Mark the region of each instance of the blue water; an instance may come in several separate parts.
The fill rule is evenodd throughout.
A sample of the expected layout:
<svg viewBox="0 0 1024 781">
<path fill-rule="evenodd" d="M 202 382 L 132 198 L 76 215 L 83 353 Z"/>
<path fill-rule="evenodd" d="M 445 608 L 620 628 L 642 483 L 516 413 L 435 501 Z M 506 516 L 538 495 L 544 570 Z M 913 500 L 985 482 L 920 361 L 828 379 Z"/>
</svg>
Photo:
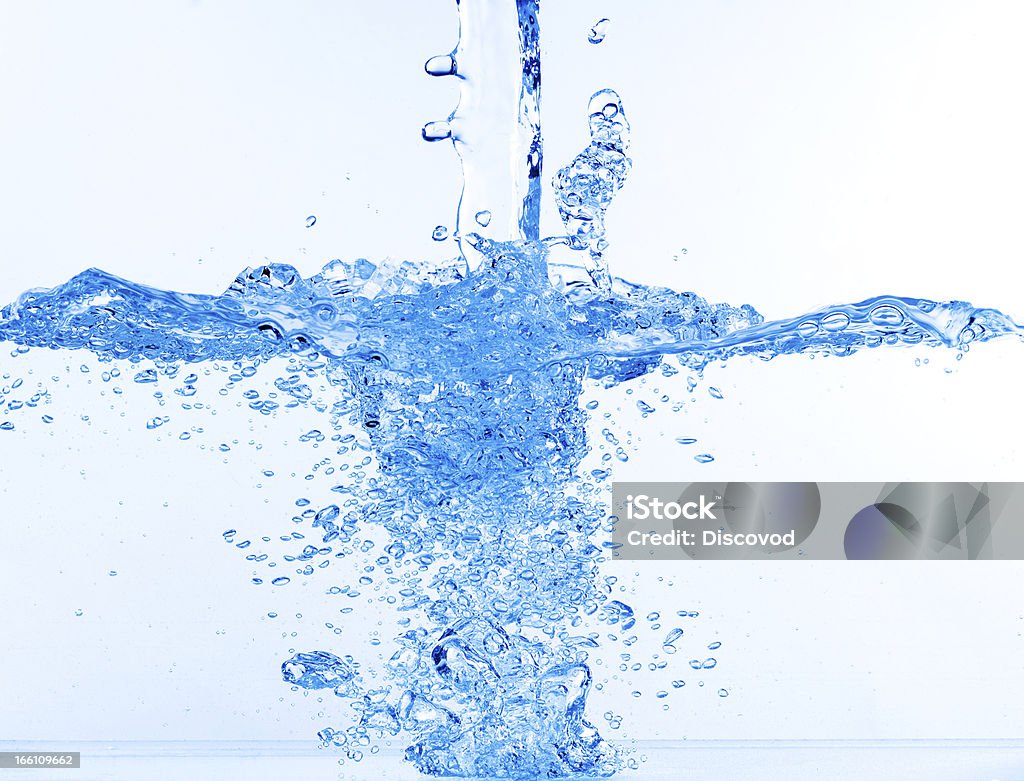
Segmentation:
<svg viewBox="0 0 1024 781">
<path fill-rule="evenodd" d="M 311 278 L 282 263 L 244 269 L 222 295 L 192 295 L 154 289 L 91 268 L 52 290 L 28 292 L 0 312 L 0 336 L 19 354 L 30 348 L 90 351 L 137 382 L 221 405 L 241 400 L 256 414 L 276 416 L 289 406 L 313 406 L 323 425 L 303 436 L 330 444 L 352 467 L 332 474 L 333 485 L 302 498 L 289 528 L 296 546 L 260 586 L 289 587 L 289 573 L 330 578 L 337 594 L 377 587 L 403 627 L 384 670 L 373 670 L 341 649 L 304 649 L 280 661 L 282 681 L 296 689 L 332 690 L 350 723 L 323 727 L 320 740 L 355 761 L 380 739 L 403 734 L 407 759 L 428 775 L 508 777 L 610 775 L 622 765 L 621 753 L 601 735 L 586 707 L 593 680 L 589 662 L 601 644 L 621 642 L 647 610 L 615 599 L 602 573 L 612 523 L 601 495 L 615 458 L 608 452 L 604 469 L 583 471 L 590 411 L 580 401 L 589 383 L 616 384 L 658 371 L 682 384 L 711 361 L 797 354 L 849 355 L 870 348 L 921 345 L 967 351 L 979 342 L 1024 333 L 1007 315 L 963 302 L 884 296 L 768 323 L 752 307 L 711 303 L 696 294 L 614 279 L 606 266 L 604 215 L 629 173 L 629 126 L 621 97 L 603 89 L 590 102 L 591 143 L 554 177 L 553 192 L 567 232 L 542 241 L 536 231 L 541 136 L 529 110 L 522 114 L 533 140 L 525 145 L 519 203 L 513 214 L 521 239 L 501 241 L 480 234 L 495 221 L 474 204 L 469 180 L 463 199 L 475 222 L 459 222 L 464 255 L 444 270 L 413 262 L 378 266 L 366 260 L 332 262 Z M 0 429 L 12 429 L 38 399 L 22 399 L 20 387 L 7 385 L 0 394 Z M 231 366 L 231 381 L 216 395 L 204 395 L 192 366 L 209 360 Z M 535 6 L 517 5 L 527 77 L 536 65 Z M 241 389 L 244 377 L 275 371 L 274 395 Z M 549 263 L 549 249 L 563 243 L 582 253 L 579 267 Z M 358 569 L 348 561 L 369 552 L 367 531 L 383 529 L 389 541 Z M 665 690 L 688 664 L 665 667 Z M 457 75 L 456 61 L 436 63 L 437 75 Z M 540 86 L 537 82 L 519 96 L 529 105 Z M 665 625 L 665 646 L 674 648 L 674 628 Z M 311 386 L 326 382 L 330 396 L 315 395 Z M 711 656 L 694 661 L 700 670 L 715 666 Z M 458 116 L 453 113 L 452 138 L 459 144 Z M 224 538 L 243 548 L 231 529 Z"/>
</svg>

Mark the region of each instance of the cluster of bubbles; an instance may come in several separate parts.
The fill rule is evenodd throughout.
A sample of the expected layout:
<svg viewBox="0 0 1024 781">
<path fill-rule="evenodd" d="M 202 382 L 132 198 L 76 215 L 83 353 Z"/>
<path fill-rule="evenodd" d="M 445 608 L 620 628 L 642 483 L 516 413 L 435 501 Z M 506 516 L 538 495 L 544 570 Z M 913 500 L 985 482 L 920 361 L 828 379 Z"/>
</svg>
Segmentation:
<svg viewBox="0 0 1024 781">
<path fill-rule="evenodd" d="M 324 422 L 300 436 L 309 446 L 330 446 L 342 461 L 316 465 L 333 473 L 335 501 L 297 500 L 293 532 L 280 538 L 297 547 L 283 561 L 293 569 L 253 578 L 257 586 L 282 588 L 340 559 L 369 556 L 373 565 L 357 569 L 332 590 L 350 596 L 370 587 L 403 618 L 382 678 L 365 681 L 355 660 L 323 648 L 297 652 L 282 668 L 284 680 L 298 689 L 328 689 L 354 703 L 359 719 L 348 729 L 324 730 L 322 738 L 357 759 L 380 738 L 406 734 L 408 758 L 427 774 L 504 776 L 610 774 L 622 761 L 585 713 L 592 686 L 591 657 L 606 636 L 632 645 L 636 616 L 600 575 L 612 523 L 602 497 L 608 468 L 586 471 L 580 466 L 592 448 L 585 434 L 595 406 L 580 401 L 590 384 L 609 386 L 659 372 L 664 383 L 688 369 L 687 391 L 706 362 L 744 354 L 766 359 L 785 353 L 848 355 L 859 349 L 902 344 L 969 346 L 1020 329 L 1000 313 L 967 305 L 885 297 L 768 324 L 751 308 L 709 303 L 697 295 L 613 280 L 607 289 L 584 270 L 550 264 L 544 243 L 477 241 L 487 261 L 474 273 L 458 267 L 440 271 L 408 263 L 382 269 L 367 261 L 333 262 L 308 280 L 283 264 L 246 269 L 222 296 L 196 296 L 153 290 L 93 269 L 52 290 L 29 292 L 0 312 L 0 335 L 20 356 L 28 347 L 87 349 L 101 358 L 105 383 L 130 376 L 137 387 L 165 388 L 189 409 L 199 406 L 200 364 L 219 366 L 225 380 L 219 395 L 239 392 L 253 415 L 275 416 L 295 407 L 313 408 Z M 43 392 L 6 377 L 0 393 L 9 430 L 16 415 L 41 403 Z M 683 636 L 682 627 L 662 627 L 656 616 L 648 622 L 665 633 L 653 669 L 685 684 L 669 667 Z M 266 365 L 287 364 L 265 395 L 244 385 Z M 252 541 L 229 529 L 224 539 L 266 564 L 266 554 L 248 553 Z M 715 655 L 694 656 L 689 666 L 703 674 L 717 666 Z M 610 428 L 605 435 L 608 459 L 624 447 Z M 161 429 L 170 418 L 159 414 L 147 424 Z M 631 657 L 620 661 L 627 671 L 640 662 Z"/>
</svg>

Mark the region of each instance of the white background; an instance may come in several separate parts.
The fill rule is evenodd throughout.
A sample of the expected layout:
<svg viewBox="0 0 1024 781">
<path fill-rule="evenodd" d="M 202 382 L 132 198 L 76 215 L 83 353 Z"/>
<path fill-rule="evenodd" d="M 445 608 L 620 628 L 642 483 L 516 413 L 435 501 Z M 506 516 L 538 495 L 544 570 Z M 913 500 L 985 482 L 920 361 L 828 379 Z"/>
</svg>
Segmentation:
<svg viewBox="0 0 1024 781">
<path fill-rule="evenodd" d="M 614 273 L 690 290 L 779 317 L 881 293 L 967 299 L 1024 318 L 1020 280 L 1024 115 L 1020 99 L 1022 12 L 1014 2 L 679 3 L 549 2 L 543 13 L 545 131 L 549 174 L 584 146 L 586 98 L 604 85 L 620 91 L 633 127 L 634 173 L 609 213 Z M 422 74 L 422 60 L 453 47 L 458 25 L 452 2 L 67 2 L 13 3 L 0 2 L 0 299 L 61 282 L 89 265 L 176 291 L 220 292 L 241 267 L 271 258 L 313 273 L 331 257 L 447 257 L 454 247 L 429 240 L 434 224 L 453 224 L 459 185 L 457 160 L 449 145 L 421 143 L 420 125 L 449 114 L 456 87 Z M 313 423 L 296 413 L 269 424 L 226 407 L 217 419 L 174 412 L 168 428 L 150 433 L 143 420 L 162 411 L 133 387 L 115 398 L 89 355 L 2 358 L 1 370 L 52 386 L 51 426 L 27 414 L 0 441 L 0 596 L 5 624 L 0 640 L 0 738 L 217 739 L 306 737 L 321 726 L 317 705 L 276 681 L 276 667 L 291 646 L 370 655 L 362 625 L 331 636 L 321 624 L 338 616 L 319 582 L 269 598 L 249 585 L 250 568 L 219 536 L 227 528 L 279 535 L 316 453 L 295 439 Z M 721 563 L 641 571 L 628 598 L 639 610 L 700 609 L 681 662 L 720 639 L 719 668 L 670 696 L 668 719 L 652 699 L 651 677 L 613 683 L 593 697 L 592 719 L 608 709 L 632 714 L 621 731 L 641 738 L 808 738 L 1021 737 L 1024 648 L 1019 564 Z M 840 360 L 783 359 L 707 370 L 726 398 L 713 401 L 702 384 L 684 413 L 661 410 L 641 425 L 624 390 L 594 393 L 640 448 L 616 475 L 622 479 L 1021 480 L 1021 345 L 1006 342 L 978 347 L 958 364 L 949 353 L 890 351 Z M 693 435 L 717 461 L 701 467 L 673 439 Z M 612 19 L 605 43 L 588 45 L 587 30 L 602 15 Z M 184 444 L 175 438 L 201 417 L 207 433 Z M 282 480 L 254 488 L 263 468 L 274 468 Z M 228 464 L 212 447 L 238 439 Z M 549 202 L 545 230 L 559 230 Z"/>
</svg>

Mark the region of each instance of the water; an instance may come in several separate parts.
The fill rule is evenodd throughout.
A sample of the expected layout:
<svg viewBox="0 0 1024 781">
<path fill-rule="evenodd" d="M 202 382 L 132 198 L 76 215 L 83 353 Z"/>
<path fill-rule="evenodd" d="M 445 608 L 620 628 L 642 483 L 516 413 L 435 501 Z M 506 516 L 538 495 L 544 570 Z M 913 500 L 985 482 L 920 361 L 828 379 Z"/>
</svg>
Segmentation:
<svg viewBox="0 0 1024 781">
<path fill-rule="evenodd" d="M 1007 315 L 963 302 L 884 296 L 768 323 L 751 307 L 709 302 L 697 294 L 614 279 L 606 265 L 604 214 L 629 174 L 629 127 L 624 100 L 610 89 L 597 92 L 587 107 L 592 141 L 554 176 L 552 190 L 567 233 L 541 240 L 537 220 L 543 159 L 539 119 L 538 6 L 527 1 L 501 6 L 462 0 L 463 36 L 455 52 L 428 60 L 427 73 L 462 79 L 460 107 L 445 121 L 428 124 L 424 138 L 452 139 L 462 158 L 466 180 L 454 235 L 463 255 L 445 269 L 411 262 L 379 266 L 367 260 L 333 261 L 309 278 L 283 263 L 244 269 L 222 295 L 191 295 L 155 289 L 90 268 L 53 290 L 28 292 L 0 312 L 0 336 L 17 356 L 32 348 L 88 351 L 139 387 L 212 405 L 242 402 L 256 415 L 283 416 L 293 406 L 311 407 L 322 421 L 300 438 L 332 448 L 336 464 L 297 501 L 295 517 L 280 519 L 292 546 L 254 585 L 263 588 L 296 588 L 295 573 L 338 594 L 366 591 L 402 626 L 380 671 L 341 648 L 305 648 L 279 661 L 283 686 L 331 692 L 338 697 L 337 719 L 318 733 L 322 742 L 350 761 L 362 760 L 380 740 L 401 734 L 407 761 L 431 775 L 522 777 L 612 774 L 627 761 L 601 732 L 616 729 L 622 717 L 588 712 L 588 695 L 596 684 L 590 663 L 601 647 L 616 647 L 626 670 L 650 662 L 663 677 L 653 696 L 686 686 L 681 672 L 715 668 L 716 656 L 654 662 L 631 650 L 641 626 L 658 633 L 665 658 L 675 654 L 686 630 L 644 607 L 613 598 L 613 579 L 601 576 L 611 529 L 603 494 L 615 461 L 628 459 L 627 447 L 609 429 L 603 468 L 586 472 L 588 409 L 580 400 L 590 384 L 620 384 L 656 372 L 692 392 L 692 380 L 708 363 L 738 356 L 851 355 L 863 349 L 922 345 L 965 352 L 982 341 L 1024 333 Z M 13 382 L 0 389 L 1 430 L 11 430 L 43 400 Z M 580 250 L 579 265 L 552 264 L 548 251 L 558 243 Z M 200 378 L 199 366 L 219 368 L 226 379 L 213 393 Z M 274 395 L 246 388 L 247 378 L 272 374 Z M 492 159 L 516 162 L 510 177 L 496 175 Z M 251 542 L 227 529 L 224 541 L 244 550 Z M 483 46 L 491 33 L 509 48 Z M 169 422 L 159 416 L 146 424 L 156 430 Z M 672 622 L 696 614 L 679 610 Z"/>
</svg>

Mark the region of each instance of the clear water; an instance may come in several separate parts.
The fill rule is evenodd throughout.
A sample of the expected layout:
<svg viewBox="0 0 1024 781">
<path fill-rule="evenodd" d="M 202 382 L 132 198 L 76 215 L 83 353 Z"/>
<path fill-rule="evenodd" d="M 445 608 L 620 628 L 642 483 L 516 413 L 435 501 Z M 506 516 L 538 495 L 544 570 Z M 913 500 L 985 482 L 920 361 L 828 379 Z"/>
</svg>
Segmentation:
<svg viewBox="0 0 1024 781">
<path fill-rule="evenodd" d="M 623 99 L 609 89 L 590 100 L 591 143 L 555 175 L 551 191 L 565 224 L 566 234 L 541 240 L 537 220 L 542 165 L 537 5 L 523 0 L 500 13 L 495 5 L 462 0 L 463 39 L 454 53 L 430 59 L 428 73 L 464 79 L 463 101 L 448 121 L 424 127 L 425 139 L 451 138 L 461 155 L 466 179 L 456 233 L 464 254 L 444 270 L 412 262 L 378 266 L 366 260 L 334 261 L 310 278 L 281 263 L 243 270 L 222 295 L 192 295 L 154 289 L 91 268 L 53 290 L 28 292 L 0 312 L 0 339 L 12 343 L 14 356 L 34 348 L 89 351 L 140 385 L 219 405 L 243 400 L 253 412 L 274 417 L 297 405 L 313 407 L 324 422 L 303 437 L 331 444 L 337 457 L 330 482 L 314 499 L 301 498 L 296 517 L 284 520 L 295 546 L 259 586 L 289 588 L 290 572 L 330 582 L 339 594 L 372 587 L 402 626 L 384 670 L 373 670 L 341 649 L 305 649 L 280 662 L 283 685 L 336 693 L 341 714 L 356 710 L 356 719 L 321 730 L 321 741 L 357 761 L 381 738 L 403 735 L 406 759 L 427 775 L 511 777 L 611 775 L 625 760 L 600 733 L 586 704 L 593 682 L 589 661 L 602 643 L 626 643 L 638 621 L 658 622 L 657 614 L 612 598 L 611 582 L 600 576 L 611 523 L 602 494 L 615 459 L 629 456 L 610 431 L 604 468 L 584 472 L 589 411 L 580 399 L 589 383 L 619 384 L 657 371 L 682 383 L 710 362 L 751 355 L 767 360 L 785 354 L 849 355 L 873 347 L 920 345 L 966 351 L 979 342 L 1024 331 L 1006 315 L 963 302 L 884 296 L 768 323 L 751 307 L 711 303 L 696 294 L 613 279 L 605 261 L 604 213 L 629 174 L 629 128 Z M 473 115 L 487 73 L 504 66 L 485 62 L 487 35 L 510 37 L 519 52 L 511 101 Z M 496 156 L 518 162 L 510 178 L 496 173 L 468 139 L 509 118 Z M 0 392 L 1 429 L 11 430 L 40 400 L 12 382 Z M 549 249 L 566 243 L 584 258 L 578 266 L 551 264 Z M 221 367 L 228 379 L 212 394 L 198 377 L 199 365 Z M 275 372 L 274 397 L 244 388 L 246 377 Z M 666 624 L 664 647 L 675 651 L 676 629 Z M 678 670 L 665 669 L 664 691 L 677 684 Z M 249 543 L 228 529 L 224 539 L 243 549 Z M 691 662 L 704 670 L 716 663 L 711 655 Z M 371 538 L 382 531 L 388 542 L 376 548 Z"/>
</svg>

